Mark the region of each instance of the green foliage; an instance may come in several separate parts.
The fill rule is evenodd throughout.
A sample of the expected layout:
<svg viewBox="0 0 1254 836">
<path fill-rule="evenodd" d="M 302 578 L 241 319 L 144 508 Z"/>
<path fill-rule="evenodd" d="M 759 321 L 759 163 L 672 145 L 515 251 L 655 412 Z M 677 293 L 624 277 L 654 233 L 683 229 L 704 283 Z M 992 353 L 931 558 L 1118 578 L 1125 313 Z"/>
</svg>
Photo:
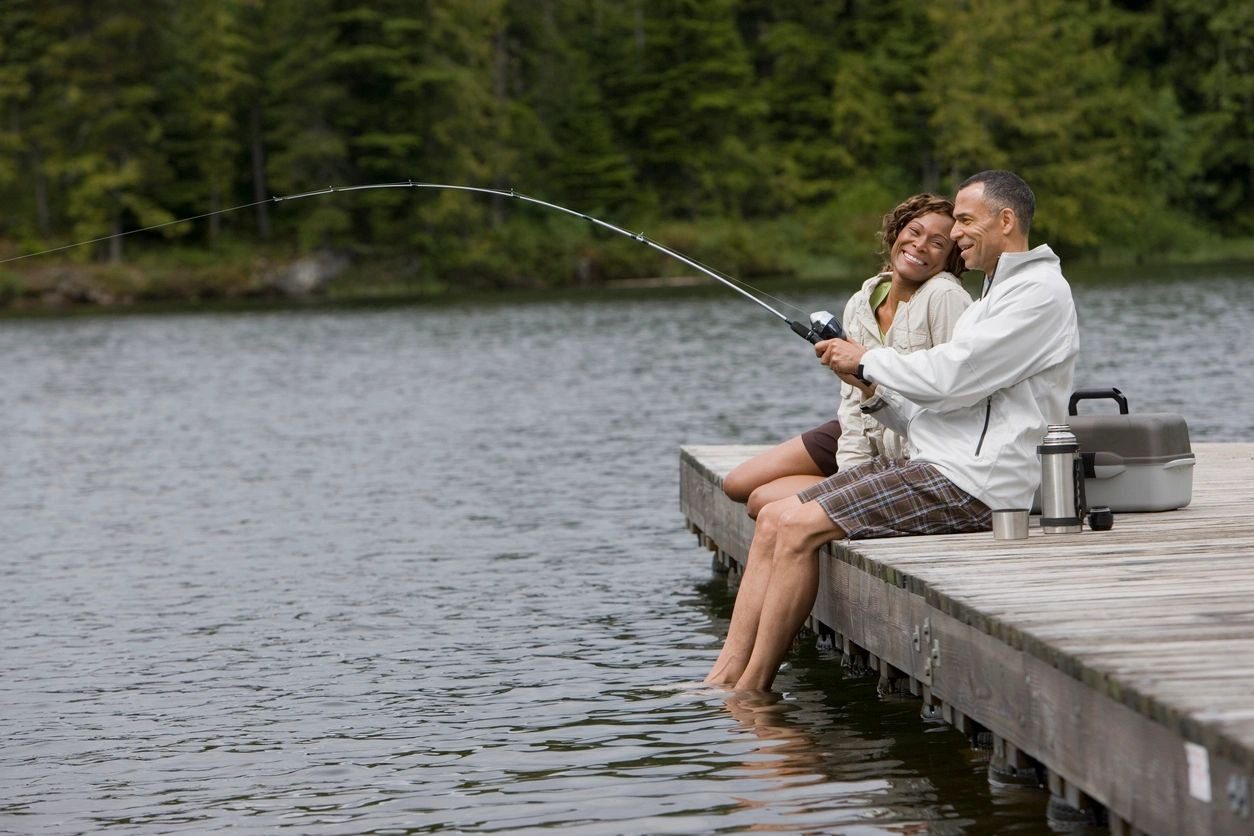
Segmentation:
<svg viewBox="0 0 1254 836">
<path fill-rule="evenodd" d="M 897 201 L 919 190 L 945 191 L 976 170 L 1007 166 L 1025 175 L 1040 199 L 1034 237 L 1070 252 L 1164 255 L 1226 250 L 1223 238 L 1254 234 L 1254 7 L 1241 0 L 938 0 L 925 4 L 910 0 L 450 0 L 6 0 L 0 10 L 0 226 L 6 250 L 20 253 L 258 201 L 256 208 L 74 251 L 79 259 L 129 261 L 162 247 L 207 254 L 180 279 L 171 266 L 145 265 L 161 277 L 148 284 L 119 267 L 101 291 L 136 297 L 172 289 L 210 296 L 213 264 L 243 263 L 245 251 L 304 253 L 327 247 L 379 265 L 396 287 L 576 285 L 686 270 L 629 240 L 502 198 L 396 189 L 273 204 L 267 197 L 344 185 L 409 179 L 517 189 L 649 234 L 738 276 L 875 268 L 879 220 Z M 252 293 L 248 269 L 223 268 L 222 293 Z M 6 281 L 0 295 L 8 299 L 39 292 L 38 282 Z"/>
<path fill-rule="evenodd" d="M 691 216 L 710 211 L 737 216 L 751 209 L 756 188 L 770 167 L 760 146 L 765 104 L 755 90 L 751 57 L 736 25 L 734 0 L 657 0 L 648 7 L 638 32 L 635 59 L 624 75 L 629 79 L 619 114 L 643 176 L 654 189 L 662 204 L 678 215 Z"/>
<path fill-rule="evenodd" d="M 954 179 L 982 168 L 1010 168 L 1022 174 L 1038 194 L 1037 235 L 1069 249 L 1094 249 L 1139 239 L 1147 225 L 1157 224 L 1188 177 L 1191 133 L 1183 123 L 1171 91 L 1155 84 L 1146 73 L 1128 69 L 1111 38 L 1122 22 L 1108 4 L 1081 0 L 955 0 L 930 7 L 931 20 L 943 36 L 936 70 L 930 77 L 931 121 L 942 166 Z"/>
<path fill-rule="evenodd" d="M 169 160 L 160 147 L 165 131 L 159 114 L 160 92 L 155 85 L 159 55 L 148 47 L 157 37 L 150 5 L 140 0 L 124 0 L 103 6 L 84 0 L 69 0 L 45 7 L 37 13 L 36 24 L 52 33 L 47 50 L 36 59 L 36 66 L 47 83 L 45 95 L 56 97 L 44 117 L 54 132 L 44 169 L 48 177 L 58 183 L 69 231 L 75 238 L 90 238 L 123 231 L 129 225 L 145 226 L 173 219 L 159 196 L 169 180 Z M 114 237 L 107 246 L 110 260 L 120 261 L 122 240 Z"/>
<path fill-rule="evenodd" d="M 22 297 L 25 291 L 25 282 L 21 276 L 15 273 L 7 271 L 0 271 L 0 304 L 7 305 Z"/>
<path fill-rule="evenodd" d="M 168 142 L 178 161 L 190 169 L 181 202 L 213 212 L 225 207 L 234 190 L 242 151 L 247 139 L 242 129 L 247 103 L 261 82 L 252 73 L 252 56 L 258 46 L 253 42 L 250 16 L 259 0 L 222 0 L 216 4 L 172 2 L 166 35 L 172 60 L 163 83 L 169 100 L 165 107 Z M 220 217 L 210 218 L 209 239 L 216 240 L 220 232 Z"/>
</svg>

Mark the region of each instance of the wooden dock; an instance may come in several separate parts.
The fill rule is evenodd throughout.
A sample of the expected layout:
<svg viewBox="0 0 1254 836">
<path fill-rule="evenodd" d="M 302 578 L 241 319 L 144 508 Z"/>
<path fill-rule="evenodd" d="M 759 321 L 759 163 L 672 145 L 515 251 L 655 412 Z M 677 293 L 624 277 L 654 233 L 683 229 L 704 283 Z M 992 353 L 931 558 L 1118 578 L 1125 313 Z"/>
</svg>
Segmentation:
<svg viewBox="0 0 1254 836">
<path fill-rule="evenodd" d="M 970 735 L 992 736 L 991 777 L 1004 781 L 1042 782 L 1052 794 L 1051 810 L 1088 812 L 1116 833 L 1254 835 L 1254 444 L 1196 444 L 1192 503 L 1181 511 L 1117 515 L 1112 531 L 1048 536 L 1033 523 L 1028 540 L 996 541 L 990 533 L 833 542 L 821 553 L 821 589 L 808 626 L 881 675 L 881 685 L 919 695 L 925 714 L 940 717 Z M 763 447 L 689 446 L 681 450 L 680 504 L 691 528 L 723 568 L 739 572 L 754 529 L 743 508 L 722 495 L 721 479 L 734 466 Z"/>
</svg>

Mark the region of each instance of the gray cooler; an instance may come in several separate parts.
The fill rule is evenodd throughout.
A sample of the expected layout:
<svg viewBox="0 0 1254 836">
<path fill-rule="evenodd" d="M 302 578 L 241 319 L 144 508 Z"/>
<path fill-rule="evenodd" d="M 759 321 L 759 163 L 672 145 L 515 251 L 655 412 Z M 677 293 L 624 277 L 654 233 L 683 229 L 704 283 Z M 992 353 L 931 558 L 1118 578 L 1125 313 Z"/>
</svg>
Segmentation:
<svg viewBox="0 0 1254 836">
<path fill-rule="evenodd" d="M 1080 390 L 1073 394 L 1069 403 L 1069 424 L 1077 439 L 1085 472 L 1085 498 L 1088 508 L 1108 506 L 1115 512 L 1165 511 L 1184 507 L 1190 503 L 1195 459 L 1191 449 L 1187 426 L 1182 416 L 1171 413 L 1129 414 L 1127 401 L 1117 388 Z M 1081 400 L 1112 399 L 1119 403 L 1120 414 L 1077 415 L 1077 405 Z"/>
</svg>

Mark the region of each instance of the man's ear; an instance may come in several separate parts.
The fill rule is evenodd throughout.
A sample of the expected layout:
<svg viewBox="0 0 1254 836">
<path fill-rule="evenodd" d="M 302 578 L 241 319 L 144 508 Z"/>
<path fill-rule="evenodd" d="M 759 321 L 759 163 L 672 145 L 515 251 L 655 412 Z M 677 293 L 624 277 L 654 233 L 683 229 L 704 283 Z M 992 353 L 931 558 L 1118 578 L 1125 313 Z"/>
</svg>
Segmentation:
<svg viewBox="0 0 1254 836">
<path fill-rule="evenodd" d="M 1017 217 L 1013 209 L 1009 207 L 1005 207 L 1000 210 L 998 219 L 1001 231 L 1003 235 L 1011 235 L 1017 228 Z"/>
</svg>

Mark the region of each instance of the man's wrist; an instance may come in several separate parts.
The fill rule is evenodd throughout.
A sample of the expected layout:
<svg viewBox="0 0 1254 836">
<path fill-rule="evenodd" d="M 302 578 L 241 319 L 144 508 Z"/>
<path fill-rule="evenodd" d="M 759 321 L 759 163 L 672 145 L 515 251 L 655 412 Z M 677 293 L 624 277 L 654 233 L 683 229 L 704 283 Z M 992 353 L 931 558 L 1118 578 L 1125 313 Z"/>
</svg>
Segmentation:
<svg viewBox="0 0 1254 836">
<path fill-rule="evenodd" d="M 877 390 L 866 400 L 859 406 L 859 410 L 866 415 L 870 415 L 883 409 L 889 405 Z"/>
<path fill-rule="evenodd" d="M 865 385 L 871 386 L 871 381 L 868 380 L 865 375 L 865 368 L 863 363 L 859 363 L 854 372 L 854 376 Z"/>
</svg>

